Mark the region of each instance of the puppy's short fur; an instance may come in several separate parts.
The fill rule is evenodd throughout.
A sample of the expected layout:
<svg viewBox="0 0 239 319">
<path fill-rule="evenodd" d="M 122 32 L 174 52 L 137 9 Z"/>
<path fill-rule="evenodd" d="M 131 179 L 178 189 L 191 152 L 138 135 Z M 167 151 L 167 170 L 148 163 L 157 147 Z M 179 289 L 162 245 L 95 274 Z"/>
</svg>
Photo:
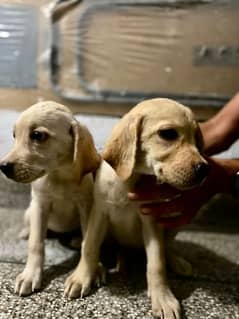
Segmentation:
<svg viewBox="0 0 239 319">
<path fill-rule="evenodd" d="M 92 137 L 86 128 L 77 122 L 68 108 L 62 105 L 52 102 L 42 102 L 32 106 L 22 113 L 16 124 L 14 129 L 15 143 L 13 148 L 0 163 L 0 168 L 6 176 L 18 182 L 31 183 L 31 203 L 25 214 L 25 221 L 30 226 L 28 259 L 24 270 L 16 279 L 15 291 L 20 295 L 27 295 L 41 287 L 44 256 L 44 242 L 47 228 L 57 232 L 65 232 L 80 229 L 85 232 L 93 194 L 93 180 L 91 172 L 96 170 L 101 160 L 94 146 Z"/>
<path fill-rule="evenodd" d="M 151 298 L 153 315 L 166 319 L 180 318 L 180 306 L 169 287 L 166 276 L 165 256 L 164 233 L 162 228 L 154 221 L 153 217 L 143 216 L 139 211 L 137 204 L 130 202 L 127 196 L 128 191 L 137 179 L 139 174 L 151 174 L 155 175 L 159 183 L 167 183 L 181 190 L 189 188 L 201 183 L 207 173 L 208 164 L 200 153 L 198 147 L 201 142 L 199 128 L 189 108 L 168 99 L 154 99 L 140 103 L 121 119 L 114 129 L 103 153 L 104 160 L 97 172 L 94 191 L 94 202 L 91 212 L 89 222 L 82 247 L 82 256 L 79 264 L 73 273 L 66 281 L 65 294 L 71 297 L 76 297 L 87 294 L 96 273 L 100 247 L 109 230 L 121 245 L 144 246 L 146 251 L 147 261 L 147 272 L 148 294 Z"/>
</svg>

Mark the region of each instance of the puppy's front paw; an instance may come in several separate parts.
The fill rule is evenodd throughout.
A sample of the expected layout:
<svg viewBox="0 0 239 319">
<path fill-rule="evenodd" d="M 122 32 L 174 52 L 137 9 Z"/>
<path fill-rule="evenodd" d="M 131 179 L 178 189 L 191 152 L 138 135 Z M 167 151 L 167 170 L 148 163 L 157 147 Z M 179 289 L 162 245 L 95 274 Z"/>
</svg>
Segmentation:
<svg viewBox="0 0 239 319">
<path fill-rule="evenodd" d="M 78 268 L 66 279 L 65 286 L 64 294 L 66 297 L 75 298 L 82 297 L 86 296 L 89 292 L 93 281 L 99 286 L 103 283 L 105 283 L 105 281 L 106 273 L 104 268 L 100 262 L 95 272 L 88 269 L 80 264 Z"/>
<path fill-rule="evenodd" d="M 93 275 L 89 273 L 85 272 L 83 272 L 79 269 L 76 269 L 66 280 L 65 285 L 64 296 L 71 298 L 75 298 L 82 297 L 88 294 L 89 293 L 91 284 L 93 279 Z"/>
<path fill-rule="evenodd" d="M 151 291 L 152 310 L 153 314 L 156 318 L 165 319 L 180 319 L 180 305 L 178 301 L 169 289 L 160 290 L 162 289 L 158 290 L 156 291 Z"/>
<path fill-rule="evenodd" d="M 26 267 L 23 272 L 18 275 L 16 279 L 15 286 L 15 293 L 16 293 L 20 296 L 25 296 L 29 295 L 35 291 L 40 289 L 41 285 L 42 277 L 42 271 L 39 267 L 39 269 L 29 269 Z"/>
</svg>

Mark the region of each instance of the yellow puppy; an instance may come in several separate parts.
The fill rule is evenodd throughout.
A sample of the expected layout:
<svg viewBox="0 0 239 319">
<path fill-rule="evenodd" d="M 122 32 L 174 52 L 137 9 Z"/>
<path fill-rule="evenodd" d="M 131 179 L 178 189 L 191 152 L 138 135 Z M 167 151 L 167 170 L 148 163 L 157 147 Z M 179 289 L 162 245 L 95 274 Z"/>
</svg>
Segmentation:
<svg viewBox="0 0 239 319">
<path fill-rule="evenodd" d="M 178 319 L 180 315 L 180 306 L 170 289 L 166 277 L 165 250 L 163 229 L 150 217 L 141 215 L 137 204 L 130 202 L 128 198 L 127 193 L 136 180 L 139 174 L 152 174 L 156 176 L 159 183 L 167 183 L 179 189 L 184 189 L 192 187 L 200 183 L 207 176 L 208 164 L 199 152 L 200 134 L 198 126 L 189 108 L 168 99 L 154 99 L 140 103 L 122 118 L 114 129 L 105 148 L 103 155 L 104 160 L 97 172 L 94 189 L 94 202 L 82 247 L 82 256 L 79 264 L 73 273 L 66 281 L 65 294 L 70 297 L 76 297 L 87 294 L 91 284 L 97 272 L 100 248 L 102 243 L 108 232 L 112 234 L 120 244 L 145 248 L 147 259 L 147 272 L 148 294 L 151 298 L 153 314 L 158 317 L 166 319 Z M 176 257 L 175 262 L 179 261 Z"/>
<path fill-rule="evenodd" d="M 18 182 L 31 183 L 32 189 L 32 197 L 30 205 L 25 214 L 26 225 L 30 226 L 28 259 L 24 270 L 16 279 L 15 291 L 20 295 L 28 295 L 41 286 L 44 257 L 44 242 L 47 228 L 57 232 L 64 232 L 79 229 L 84 233 L 86 228 L 89 213 L 92 201 L 93 180 L 90 172 L 95 171 L 99 165 L 101 160 L 95 149 L 92 137 L 86 128 L 77 122 L 68 108 L 62 105 L 49 101 L 35 104 L 22 113 L 16 124 L 14 129 L 15 143 L 13 148 L 0 163 L 0 168 L 6 176 Z"/>
</svg>

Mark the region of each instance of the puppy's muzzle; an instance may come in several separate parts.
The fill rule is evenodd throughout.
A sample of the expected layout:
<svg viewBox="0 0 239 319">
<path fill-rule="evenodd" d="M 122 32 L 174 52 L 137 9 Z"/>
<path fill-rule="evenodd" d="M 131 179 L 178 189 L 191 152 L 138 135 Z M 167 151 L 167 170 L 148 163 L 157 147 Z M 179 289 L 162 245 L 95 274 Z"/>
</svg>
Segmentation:
<svg viewBox="0 0 239 319">
<path fill-rule="evenodd" d="M 14 176 L 14 163 L 8 162 L 4 162 L 0 164 L 0 170 L 9 178 L 13 178 Z"/>
<path fill-rule="evenodd" d="M 208 176 L 210 168 L 209 164 L 204 162 L 198 162 L 200 163 L 196 163 L 193 168 L 194 169 L 195 179 L 198 184 L 200 183 Z"/>
</svg>

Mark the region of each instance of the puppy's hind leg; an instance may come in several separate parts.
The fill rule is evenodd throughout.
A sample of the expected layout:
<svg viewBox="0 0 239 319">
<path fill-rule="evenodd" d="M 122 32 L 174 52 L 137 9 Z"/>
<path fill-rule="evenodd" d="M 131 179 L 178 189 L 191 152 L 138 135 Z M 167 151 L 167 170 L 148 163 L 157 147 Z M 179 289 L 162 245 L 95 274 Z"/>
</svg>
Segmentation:
<svg viewBox="0 0 239 319">
<path fill-rule="evenodd" d="M 28 239 L 30 231 L 30 212 L 31 210 L 29 206 L 28 210 L 27 208 L 24 214 L 23 223 L 23 227 L 18 236 L 20 240 L 21 239 L 26 239 L 24 240 Z"/>
<path fill-rule="evenodd" d="M 180 256 L 175 247 L 174 246 L 174 239 L 178 231 L 174 231 L 170 230 L 165 232 L 166 252 L 166 261 L 170 269 L 177 274 L 181 276 L 188 277 L 192 276 L 193 272 L 192 266 L 184 257 Z"/>
<path fill-rule="evenodd" d="M 81 250 L 82 241 L 82 237 L 79 235 L 80 236 L 76 236 L 71 239 L 70 244 L 70 248 L 77 250 Z"/>
<path fill-rule="evenodd" d="M 89 204 L 87 205 L 88 204 L 82 205 L 82 204 L 78 206 L 78 207 L 80 222 L 80 230 L 79 234 L 78 234 L 72 238 L 70 242 L 70 246 L 72 249 L 81 250 L 82 242 L 84 238 L 86 231 L 88 223 L 90 209 Z"/>
<path fill-rule="evenodd" d="M 72 249 L 81 250 L 82 242 L 86 232 L 88 221 L 89 216 L 88 212 L 90 212 L 90 208 L 85 205 L 80 205 L 79 204 L 78 209 L 80 213 L 79 215 L 80 221 L 80 233 L 73 237 L 70 242 L 70 246 Z"/>
</svg>

